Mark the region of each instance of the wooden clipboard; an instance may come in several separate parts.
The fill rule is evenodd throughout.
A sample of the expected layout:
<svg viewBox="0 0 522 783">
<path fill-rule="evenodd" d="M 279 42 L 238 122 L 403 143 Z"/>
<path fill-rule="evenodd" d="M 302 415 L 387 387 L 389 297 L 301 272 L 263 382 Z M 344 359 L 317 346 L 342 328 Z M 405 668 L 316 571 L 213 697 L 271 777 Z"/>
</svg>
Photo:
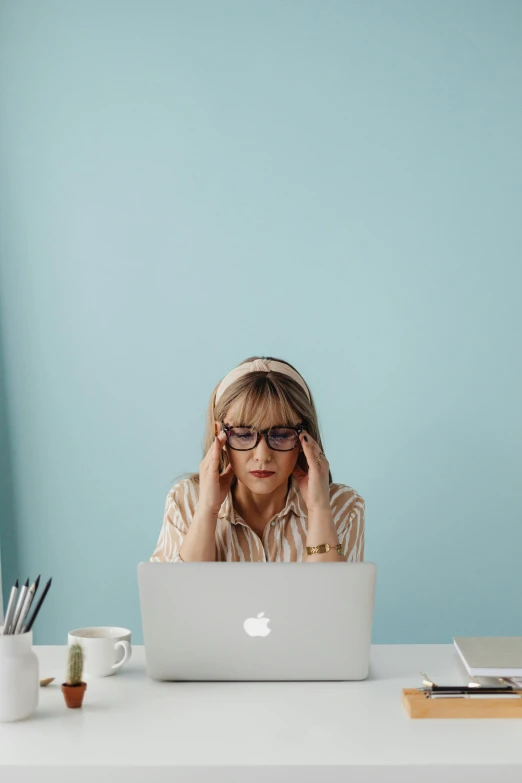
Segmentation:
<svg viewBox="0 0 522 783">
<path fill-rule="evenodd" d="M 427 698 L 421 690 L 407 688 L 402 690 L 402 703 L 409 717 L 418 719 L 425 718 L 522 718 L 522 689 L 513 691 L 521 696 L 519 699 L 473 698 Z"/>
</svg>

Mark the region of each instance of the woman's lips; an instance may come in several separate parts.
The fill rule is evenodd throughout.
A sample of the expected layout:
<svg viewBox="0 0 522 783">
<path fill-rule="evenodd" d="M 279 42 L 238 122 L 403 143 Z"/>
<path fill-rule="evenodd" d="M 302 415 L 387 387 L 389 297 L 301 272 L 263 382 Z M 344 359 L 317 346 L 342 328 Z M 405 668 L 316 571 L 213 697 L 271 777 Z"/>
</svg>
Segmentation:
<svg viewBox="0 0 522 783">
<path fill-rule="evenodd" d="M 251 475 L 252 475 L 257 478 L 265 478 L 269 477 L 274 474 L 274 472 L 264 471 L 251 471 Z"/>
</svg>

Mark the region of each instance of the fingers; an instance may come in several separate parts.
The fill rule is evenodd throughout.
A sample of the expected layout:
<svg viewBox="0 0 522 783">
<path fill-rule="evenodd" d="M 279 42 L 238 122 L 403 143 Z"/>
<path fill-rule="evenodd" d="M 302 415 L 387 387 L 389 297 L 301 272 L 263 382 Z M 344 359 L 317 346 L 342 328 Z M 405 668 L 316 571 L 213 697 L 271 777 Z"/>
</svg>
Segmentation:
<svg viewBox="0 0 522 783">
<path fill-rule="evenodd" d="M 301 444 L 305 452 L 312 452 L 315 450 L 320 451 L 319 445 L 313 438 L 310 434 L 305 431 L 300 434 Z"/>
<path fill-rule="evenodd" d="M 219 459 L 220 454 L 222 449 L 226 442 L 226 435 L 222 430 L 218 435 L 214 437 L 214 439 L 211 450 L 211 454 L 214 459 Z"/>
<path fill-rule="evenodd" d="M 220 458 L 221 452 L 223 448 L 226 443 L 226 435 L 222 430 L 218 435 L 214 437 L 213 445 L 213 449 L 211 449 L 211 453 L 214 463 L 218 462 Z M 234 475 L 234 471 L 230 462 L 220 474 L 220 477 L 228 478 L 229 476 Z"/>
<path fill-rule="evenodd" d="M 216 466 L 219 461 L 222 450 L 226 442 L 226 436 L 223 431 L 213 438 L 212 443 L 200 464 L 202 466 L 209 466 L 212 473 L 216 468 Z"/>
<path fill-rule="evenodd" d="M 302 432 L 300 436 L 301 440 L 301 445 L 306 458 L 309 465 L 317 462 L 317 458 L 321 450 L 318 443 L 306 432 Z M 327 465 L 328 462 L 324 454 L 321 460 L 321 464 Z"/>
</svg>

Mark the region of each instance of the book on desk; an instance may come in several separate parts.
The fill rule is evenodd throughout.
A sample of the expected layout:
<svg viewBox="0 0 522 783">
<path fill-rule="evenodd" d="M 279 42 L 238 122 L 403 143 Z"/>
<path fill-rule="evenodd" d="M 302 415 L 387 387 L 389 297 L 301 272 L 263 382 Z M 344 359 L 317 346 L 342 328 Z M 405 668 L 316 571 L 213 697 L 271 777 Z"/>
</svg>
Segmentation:
<svg viewBox="0 0 522 783">
<path fill-rule="evenodd" d="M 481 677 L 508 678 L 522 678 L 522 637 L 460 637 L 453 637 L 455 647 L 466 669 L 470 676 Z"/>
</svg>

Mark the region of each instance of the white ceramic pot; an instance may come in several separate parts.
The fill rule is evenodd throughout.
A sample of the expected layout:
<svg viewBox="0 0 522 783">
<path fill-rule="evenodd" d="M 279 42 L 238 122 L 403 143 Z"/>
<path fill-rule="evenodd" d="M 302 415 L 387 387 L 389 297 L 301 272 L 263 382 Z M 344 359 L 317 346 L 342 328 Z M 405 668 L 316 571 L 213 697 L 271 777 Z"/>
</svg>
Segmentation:
<svg viewBox="0 0 522 783">
<path fill-rule="evenodd" d="M 36 654 L 32 648 L 33 637 L 32 630 L 21 634 L 7 635 L 2 635 L 3 626 L 0 626 L 0 722 L 8 722 L 21 720 L 32 715 L 38 706 L 39 694 L 39 662 Z"/>
</svg>

